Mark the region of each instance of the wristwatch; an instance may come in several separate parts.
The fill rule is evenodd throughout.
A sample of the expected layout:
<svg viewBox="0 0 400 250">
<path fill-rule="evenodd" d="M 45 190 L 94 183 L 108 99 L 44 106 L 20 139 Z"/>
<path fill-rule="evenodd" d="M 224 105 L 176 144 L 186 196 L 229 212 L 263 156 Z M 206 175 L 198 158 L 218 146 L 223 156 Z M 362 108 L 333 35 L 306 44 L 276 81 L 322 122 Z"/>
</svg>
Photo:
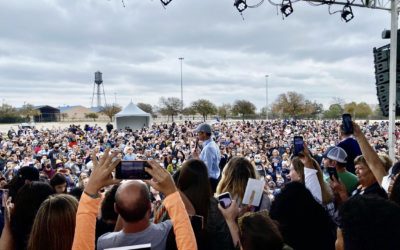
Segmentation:
<svg viewBox="0 0 400 250">
<path fill-rule="evenodd" d="M 84 191 L 85 194 L 93 199 L 95 199 L 100 198 L 100 194 L 99 193 L 93 194 L 89 194 L 88 192 Z"/>
</svg>

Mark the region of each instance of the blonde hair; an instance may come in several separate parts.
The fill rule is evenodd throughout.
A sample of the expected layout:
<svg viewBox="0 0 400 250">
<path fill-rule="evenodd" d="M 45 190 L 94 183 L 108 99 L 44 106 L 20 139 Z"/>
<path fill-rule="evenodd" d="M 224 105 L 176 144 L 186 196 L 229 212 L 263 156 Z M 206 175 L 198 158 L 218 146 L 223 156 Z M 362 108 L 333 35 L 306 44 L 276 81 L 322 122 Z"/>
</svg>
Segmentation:
<svg viewBox="0 0 400 250">
<path fill-rule="evenodd" d="M 249 177 L 250 178 L 258 179 L 258 175 L 253 165 L 246 158 L 242 157 L 233 157 L 227 164 L 224 169 L 222 175 L 221 180 L 217 186 L 216 193 L 219 194 L 226 192 L 230 193 L 232 198 L 238 200 L 236 201 L 240 204 L 243 198 Z"/>
<path fill-rule="evenodd" d="M 71 250 L 74 237 L 76 214 L 78 206 L 78 201 L 72 196 L 65 194 L 60 194 L 58 195 L 53 195 L 46 199 L 41 205 L 38 211 L 32 227 L 32 230 L 29 239 L 27 249 L 30 250 L 39 250 L 43 249 L 54 250 Z"/>
<path fill-rule="evenodd" d="M 393 163 L 393 162 L 387 154 L 383 153 L 378 153 L 378 155 L 380 159 L 384 166 L 386 173 L 388 173 L 390 168 L 392 167 Z"/>
</svg>

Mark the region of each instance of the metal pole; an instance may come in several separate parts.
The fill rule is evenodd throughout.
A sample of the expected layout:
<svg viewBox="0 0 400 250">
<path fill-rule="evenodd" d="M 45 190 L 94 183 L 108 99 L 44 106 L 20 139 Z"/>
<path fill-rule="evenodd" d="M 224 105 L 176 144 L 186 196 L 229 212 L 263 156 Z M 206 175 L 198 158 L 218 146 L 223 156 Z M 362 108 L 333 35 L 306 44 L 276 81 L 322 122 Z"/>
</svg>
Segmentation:
<svg viewBox="0 0 400 250">
<path fill-rule="evenodd" d="M 391 0 L 391 34 L 390 57 L 390 62 L 389 95 L 389 146 L 388 144 L 389 150 L 389 157 L 395 162 L 395 152 L 394 150 L 396 137 L 395 134 L 396 102 L 396 82 L 397 60 L 397 40 L 398 18 L 398 13 L 397 8 L 398 0 Z"/>
<path fill-rule="evenodd" d="M 181 72 L 181 110 L 183 110 L 183 81 L 182 66 L 182 62 L 184 58 L 182 57 L 180 57 L 179 60 L 180 60 Z"/>
<path fill-rule="evenodd" d="M 266 120 L 267 120 L 269 119 L 268 114 L 268 79 L 269 75 L 265 75 L 266 79 Z"/>
</svg>

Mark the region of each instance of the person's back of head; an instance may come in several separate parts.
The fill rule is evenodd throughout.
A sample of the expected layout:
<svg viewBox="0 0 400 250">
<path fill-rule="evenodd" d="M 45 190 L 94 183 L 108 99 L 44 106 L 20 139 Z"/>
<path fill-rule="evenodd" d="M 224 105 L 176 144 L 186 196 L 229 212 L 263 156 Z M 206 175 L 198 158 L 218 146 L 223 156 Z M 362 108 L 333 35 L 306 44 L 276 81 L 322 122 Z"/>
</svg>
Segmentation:
<svg viewBox="0 0 400 250">
<path fill-rule="evenodd" d="M 52 186 L 56 193 L 66 193 L 66 189 L 67 183 L 66 177 L 62 174 L 61 173 L 57 173 L 51 178 L 50 183 L 51 187 Z"/>
<path fill-rule="evenodd" d="M 47 199 L 51 195 L 55 193 L 52 188 L 49 184 L 40 182 L 33 182 L 26 184 L 19 190 L 14 203 L 14 210 L 11 216 L 11 229 L 14 240 L 16 245 L 16 249 L 25 249 L 27 244 L 28 237 L 36 214 L 42 202 Z"/>
<path fill-rule="evenodd" d="M 196 214 L 204 217 L 207 222 L 208 210 L 212 193 L 210 184 L 206 165 L 202 161 L 193 159 L 185 162 L 180 170 L 180 172 L 177 184 L 177 188 L 183 192 L 190 201 L 196 210 Z"/>
<path fill-rule="evenodd" d="M 39 172 L 36 168 L 32 167 L 22 167 L 9 183 L 7 184 L 5 188 L 9 189 L 9 194 L 12 198 L 12 202 L 14 202 L 16 198 L 18 192 L 21 187 L 28 183 L 35 181 L 39 181 Z"/>
<path fill-rule="evenodd" d="M 352 135 L 352 133 L 346 132 L 345 128 L 344 130 L 344 126 L 342 123 L 340 126 L 340 135 L 342 138 L 346 138 Z"/>
<path fill-rule="evenodd" d="M 274 250 L 282 250 L 284 244 L 282 236 L 277 227 L 275 223 L 269 218 L 267 210 L 262 212 L 252 213 L 247 213 L 241 217 L 239 219 L 240 240 L 242 245 L 243 250 L 259 250 L 263 249 Z"/>
<path fill-rule="evenodd" d="M 304 165 L 301 161 L 299 157 L 298 158 L 297 156 L 292 158 L 291 163 L 293 167 L 293 168 L 298 175 L 300 179 L 299 181 L 303 184 L 305 183 L 304 169 Z"/>
<path fill-rule="evenodd" d="M 147 187 L 144 183 L 137 181 L 129 181 L 120 185 L 116 192 L 115 199 L 115 208 L 116 212 L 120 215 L 125 222 L 129 223 L 133 223 L 138 222 L 144 219 L 149 217 L 151 206 L 149 191 Z"/>
<path fill-rule="evenodd" d="M 51 196 L 43 202 L 38 211 L 33 224 L 28 244 L 28 250 L 39 250 L 43 249 L 56 250 L 68 250 L 72 248 L 72 243 L 73 243 L 78 203 L 77 199 L 70 195 L 64 194 L 60 194 Z"/>
<path fill-rule="evenodd" d="M 279 222 L 279 227 L 286 243 L 295 249 L 334 249 L 335 233 L 335 226 L 326 210 L 316 201 L 309 190 L 302 184 L 298 182 L 290 182 L 282 189 L 280 194 L 276 196 L 274 201 L 271 206 L 270 213 L 271 218 Z M 312 235 L 312 240 L 309 236 Z"/>
<path fill-rule="evenodd" d="M 120 185 L 115 185 L 108 191 L 107 191 L 101 205 L 101 219 L 106 222 L 111 222 L 115 223 L 117 221 L 118 215 L 115 211 L 114 209 L 115 197 L 116 192 L 119 186 Z"/>
<path fill-rule="evenodd" d="M 250 178 L 258 178 L 255 168 L 250 161 L 243 157 L 233 157 L 227 164 L 224 169 L 221 180 L 217 187 L 217 193 L 220 194 L 225 192 L 229 192 L 231 194 L 232 198 L 241 200 L 243 199 L 248 180 Z"/>
<path fill-rule="evenodd" d="M 394 203 L 376 196 L 356 196 L 347 201 L 340 210 L 342 236 L 345 250 L 376 250 L 374 249 L 385 250 L 400 249 L 400 242 L 397 236 L 400 236 L 400 207 Z"/>
</svg>

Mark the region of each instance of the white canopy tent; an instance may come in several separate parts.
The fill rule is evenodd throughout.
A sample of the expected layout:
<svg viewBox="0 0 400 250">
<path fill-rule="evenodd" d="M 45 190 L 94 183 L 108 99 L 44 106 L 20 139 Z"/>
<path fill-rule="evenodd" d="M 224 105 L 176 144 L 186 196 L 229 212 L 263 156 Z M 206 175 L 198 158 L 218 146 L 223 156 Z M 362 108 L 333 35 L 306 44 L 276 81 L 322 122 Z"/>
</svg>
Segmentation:
<svg viewBox="0 0 400 250">
<path fill-rule="evenodd" d="M 151 116 L 150 114 L 145 112 L 139 108 L 131 101 L 123 110 L 115 115 L 116 121 L 116 125 L 117 129 L 124 129 L 128 127 L 133 130 L 137 130 L 143 128 L 144 126 L 149 127 L 151 124 Z"/>
</svg>

